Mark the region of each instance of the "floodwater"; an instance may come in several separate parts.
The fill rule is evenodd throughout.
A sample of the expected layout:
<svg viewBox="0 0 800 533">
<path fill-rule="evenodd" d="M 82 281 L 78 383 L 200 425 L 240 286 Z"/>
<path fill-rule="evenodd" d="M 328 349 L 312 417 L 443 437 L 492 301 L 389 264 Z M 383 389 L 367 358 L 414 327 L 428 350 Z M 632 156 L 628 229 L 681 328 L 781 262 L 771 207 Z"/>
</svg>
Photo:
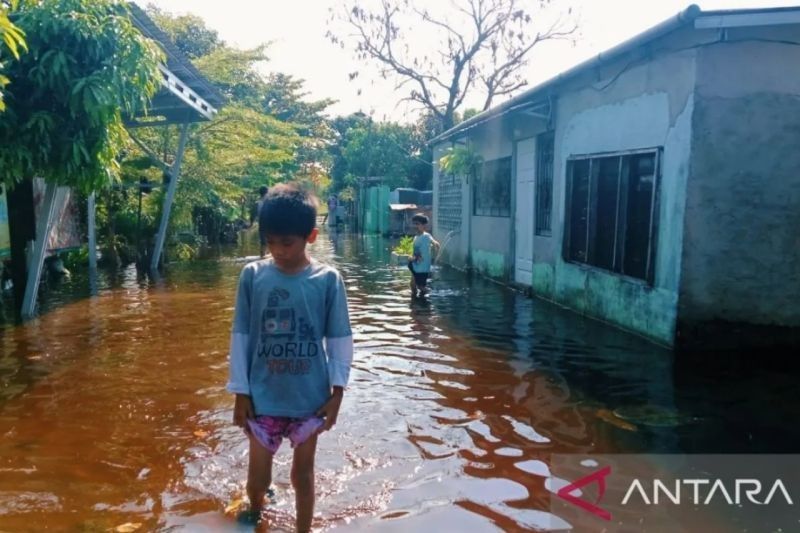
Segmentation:
<svg viewBox="0 0 800 533">
<path fill-rule="evenodd" d="M 319 439 L 316 528 L 343 531 L 519 531 L 564 526 L 550 511 L 549 456 L 554 453 L 790 452 L 798 440 L 797 379 L 785 374 L 752 371 L 745 382 L 721 374 L 698 376 L 690 364 L 677 367 L 670 353 L 645 341 L 487 281 L 444 268 L 434 274 L 433 293 L 427 301 L 411 301 L 406 268 L 390 265 L 389 242 L 376 237 L 322 234 L 312 253 L 340 268 L 347 283 L 356 347 L 354 367 L 337 428 Z M 224 390 L 227 374 L 227 347 L 236 281 L 245 258 L 258 248 L 251 241 L 216 258 L 170 267 L 162 280 L 141 279 L 133 268 L 101 277 L 98 295 L 90 298 L 82 277 L 51 286 L 43 297 L 43 315 L 27 324 L 0 327 L 0 531 L 133 531 L 248 531 L 223 512 L 242 495 L 246 470 L 246 439 L 230 422 L 232 399 Z M 275 480 L 279 496 L 268 512 L 270 530 L 291 531 L 293 523 L 293 495 L 288 481 L 289 449 L 283 448 L 276 459 Z"/>
</svg>

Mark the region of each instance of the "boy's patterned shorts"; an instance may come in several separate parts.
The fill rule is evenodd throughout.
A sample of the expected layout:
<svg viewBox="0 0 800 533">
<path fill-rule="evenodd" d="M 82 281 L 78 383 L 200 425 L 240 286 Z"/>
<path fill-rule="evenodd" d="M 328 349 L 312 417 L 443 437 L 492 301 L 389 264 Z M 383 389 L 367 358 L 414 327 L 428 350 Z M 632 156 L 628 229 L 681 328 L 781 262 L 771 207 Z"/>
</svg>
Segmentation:
<svg viewBox="0 0 800 533">
<path fill-rule="evenodd" d="M 318 431 L 324 424 L 324 419 L 315 416 L 299 418 L 264 416 L 259 416 L 254 420 L 247 420 L 250 431 L 254 438 L 272 454 L 276 453 L 281 444 L 284 437 L 289 437 L 292 449 L 301 444 Z"/>
</svg>

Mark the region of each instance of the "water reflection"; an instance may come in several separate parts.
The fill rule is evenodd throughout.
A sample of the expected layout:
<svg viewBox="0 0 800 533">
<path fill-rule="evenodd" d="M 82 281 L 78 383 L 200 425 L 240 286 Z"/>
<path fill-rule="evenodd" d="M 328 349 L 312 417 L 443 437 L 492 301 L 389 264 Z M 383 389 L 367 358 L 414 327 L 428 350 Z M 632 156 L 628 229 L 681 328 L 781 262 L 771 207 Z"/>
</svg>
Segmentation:
<svg viewBox="0 0 800 533">
<path fill-rule="evenodd" d="M 560 520 L 548 513 L 550 493 L 559 482 L 549 476 L 550 453 L 579 452 L 777 451 L 798 438 L 796 427 L 780 420 L 797 407 L 776 408 L 774 395 L 797 395 L 791 378 L 755 372 L 747 384 L 731 381 L 727 386 L 675 369 L 671 355 L 643 341 L 539 301 L 531 300 L 486 281 L 443 268 L 434 272 L 430 299 L 411 300 L 406 268 L 389 265 L 391 243 L 378 238 L 335 234 L 320 237 L 313 253 L 339 266 L 348 286 L 357 354 L 339 426 L 320 440 L 317 526 L 350 530 L 513 530 L 554 527 Z M 227 344 L 236 280 L 245 258 L 256 254 L 258 243 L 250 241 L 223 251 L 223 258 L 173 266 L 161 280 L 139 275 L 133 267 L 113 274 L 99 272 L 97 296 L 88 298 L 86 280 L 78 277 L 47 289 L 43 316 L 22 326 L 0 327 L 0 525 L 4 531 L 26 530 L 34 520 L 59 529 L 104 530 L 126 522 L 141 523 L 143 529 L 237 530 L 222 510 L 243 491 L 247 443 L 229 422 L 231 399 L 223 389 L 227 373 Z M 270 508 L 271 527 L 288 530 L 292 525 L 293 496 L 288 478 L 290 455 L 286 450 L 275 460 L 278 501 Z"/>
</svg>

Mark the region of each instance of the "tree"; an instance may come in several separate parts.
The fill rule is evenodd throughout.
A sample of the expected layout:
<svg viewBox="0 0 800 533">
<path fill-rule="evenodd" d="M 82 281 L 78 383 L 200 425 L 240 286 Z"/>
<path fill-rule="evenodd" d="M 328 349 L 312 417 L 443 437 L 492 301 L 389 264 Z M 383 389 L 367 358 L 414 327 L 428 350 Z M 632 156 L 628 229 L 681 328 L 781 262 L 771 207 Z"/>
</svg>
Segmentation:
<svg viewBox="0 0 800 533">
<path fill-rule="evenodd" d="M 361 112 L 357 112 L 344 117 L 336 117 L 331 121 L 331 125 L 334 135 L 334 141 L 328 148 L 331 158 L 331 167 L 330 172 L 332 192 L 338 192 L 342 190 L 347 186 L 346 177 L 349 173 L 348 168 L 348 163 L 343 153 L 343 149 L 346 141 L 348 131 L 357 127 L 365 127 L 372 120 L 367 115 Z"/>
<path fill-rule="evenodd" d="M 329 136 L 323 135 L 328 123 L 322 113 L 330 101 L 310 102 L 304 101 L 303 82 L 282 74 L 262 75 L 263 65 L 268 59 L 266 45 L 248 49 L 237 49 L 219 41 L 211 50 L 193 60 L 199 71 L 227 97 L 227 103 L 210 122 L 192 125 L 183 162 L 181 177 L 170 220 L 170 232 L 196 230 L 213 242 L 218 241 L 221 228 L 237 218 L 246 218 L 247 204 L 259 186 L 292 179 L 306 182 L 318 191 L 327 186 L 326 145 Z M 140 237 L 146 244 L 155 232 L 164 188 L 159 188 L 142 199 L 142 228 L 136 232 L 138 216 L 138 196 L 115 191 L 102 198 L 100 223 L 106 230 L 108 243 L 116 243 L 122 250 Z M 157 163 L 150 161 L 140 147 L 131 143 L 124 162 L 124 190 L 133 191 L 141 179 L 160 182 L 163 170 Z M 175 151 L 178 137 L 174 127 L 146 128 L 136 130 L 136 137 L 147 146 L 156 147 L 165 161 Z M 158 24 L 174 29 L 183 18 L 158 10 Z M 200 36 L 211 32 L 199 18 L 195 23 Z M 149 244 L 141 247 L 142 251 L 150 249 Z"/>
<path fill-rule="evenodd" d="M 420 7 L 417 0 L 381 0 L 379 8 L 366 7 L 364 0 L 349 0 L 331 20 L 341 19 L 354 31 L 354 43 L 330 30 L 327 35 L 335 45 L 352 46 L 359 61 L 371 60 L 379 65 L 383 76 L 394 75 L 399 79 L 398 87 L 410 87 L 406 100 L 416 102 L 440 120 L 442 129 L 447 130 L 455 124 L 456 112 L 475 91 L 484 96 L 483 110 L 488 109 L 495 99 L 512 94 L 527 84 L 523 76 L 531 50 L 543 41 L 567 37 L 576 29 L 559 19 L 544 30 L 536 28 L 536 10 L 529 7 L 532 3 L 541 9 L 553 1 L 545 0 L 527 3 L 522 0 L 453 0 L 445 16 L 436 14 L 427 7 Z M 419 38 L 426 35 L 441 35 L 438 48 L 415 54 L 413 50 L 420 50 Z M 358 72 L 349 74 L 354 79 Z"/>
<path fill-rule="evenodd" d="M 0 0 L 0 113 L 5 109 L 3 97 L 3 88 L 10 83 L 10 79 L 3 74 L 4 70 L 4 55 L 10 55 L 15 59 L 19 59 L 20 48 L 24 51 L 28 49 L 24 39 L 24 33 L 9 19 L 9 12 L 17 7 L 19 0 L 9 0 L 11 1 Z"/>
<path fill-rule="evenodd" d="M 266 53 L 266 46 L 262 45 L 251 49 L 238 49 L 224 45 L 218 47 L 207 55 L 199 58 L 194 62 L 197 67 L 230 101 L 235 102 L 255 108 L 259 108 L 264 94 L 267 89 L 264 78 L 256 68 L 259 64 L 268 60 Z"/>
<path fill-rule="evenodd" d="M 207 27 L 203 19 L 193 14 L 173 15 L 163 11 L 153 4 L 148 4 L 146 10 L 148 14 L 159 27 L 163 31 L 169 36 L 178 49 L 192 59 L 204 56 L 224 45 L 224 41 L 219 39 L 217 31 Z"/>
<path fill-rule="evenodd" d="M 3 97 L 3 88 L 10 83 L 10 79 L 3 74 L 4 70 L 4 55 L 9 54 L 15 59 L 19 59 L 19 52 L 28 50 L 24 38 L 24 33 L 17 26 L 13 24 L 9 18 L 9 11 L 16 9 L 19 0 L 13 0 L 9 2 L 0 1 L 0 113 L 5 109 Z"/>
<path fill-rule="evenodd" d="M 407 186 L 409 174 L 415 160 L 413 131 L 411 127 L 394 123 L 376 123 L 370 120 L 366 123 L 347 130 L 342 148 L 342 155 L 347 165 L 347 174 L 355 177 L 379 176 L 383 178 L 385 184 L 392 188 Z"/>
<path fill-rule="evenodd" d="M 14 22 L 26 35 L 29 52 L 7 66 L 7 74 L 13 82 L 6 90 L 6 111 L 0 115 L 0 181 L 10 186 L 25 178 L 40 176 L 53 183 L 72 186 L 85 192 L 109 185 L 119 170 L 117 158 L 124 143 L 123 115 L 133 115 L 145 105 L 160 83 L 158 65 L 163 56 L 155 43 L 143 37 L 128 18 L 125 4 L 115 0 L 34 0 L 22 2 L 14 13 Z"/>
</svg>

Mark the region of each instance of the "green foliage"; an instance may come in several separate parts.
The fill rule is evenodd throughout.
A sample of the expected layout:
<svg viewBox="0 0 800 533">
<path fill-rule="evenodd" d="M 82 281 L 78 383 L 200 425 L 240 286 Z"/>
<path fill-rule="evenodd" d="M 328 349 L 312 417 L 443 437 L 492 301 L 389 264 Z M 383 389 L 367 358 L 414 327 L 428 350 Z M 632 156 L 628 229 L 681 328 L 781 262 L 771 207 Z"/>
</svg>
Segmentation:
<svg viewBox="0 0 800 533">
<path fill-rule="evenodd" d="M 333 101 L 308 101 L 301 80 L 282 74 L 262 75 L 264 62 L 268 61 L 266 45 L 242 51 L 215 39 L 206 38 L 213 33 L 200 19 L 177 16 L 152 8 L 147 11 L 174 40 L 185 34 L 185 44 L 177 43 L 181 49 L 193 56 L 198 70 L 227 97 L 227 103 L 211 122 L 192 125 L 170 220 L 170 233 L 180 235 L 208 230 L 208 241 L 214 241 L 223 225 L 238 218 L 247 219 L 259 186 L 290 180 L 300 181 L 323 198 L 329 186 L 330 155 L 328 149 L 333 142 L 333 133 L 323 112 Z M 134 243 L 137 238 L 138 197 L 136 185 L 142 178 L 161 185 L 163 171 L 135 144 L 129 143 L 122 164 L 122 187 L 103 197 L 107 210 L 100 223 L 108 235 L 122 233 L 119 243 Z M 137 128 L 135 136 L 166 160 L 176 151 L 179 133 L 177 127 Z M 146 249 L 151 250 L 160 215 L 164 188 L 142 197 L 141 226 L 138 235 Z M 169 246 L 168 257 L 188 259 L 195 254 L 184 246 Z M 202 42 L 190 42 L 193 34 L 181 29 L 193 26 Z M 213 46 L 201 47 L 206 42 L 213 42 Z"/>
<path fill-rule="evenodd" d="M 477 109 L 473 108 L 466 108 L 458 121 L 458 114 L 457 116 L 456 114 L 457 118 L 456 122 L 463 121 L 465 121 L 481 113 L 481 111 Z"/>
<path fill-rule="evenodd" d="M 123 115 L 133 116 L 145 106 L 160 85 L 158 67 L 162 55 L 155 43 L 143 37 L 129 19 L 125 4 L 119 0 L 24 0 L 14 14 L 14 22 L 26 35 L 29 52 L 7 67 L 7 76 L 15 82 L 6 91 L 6 111 L 0 115 L 0 181 L 12 186 L 19 180 L 36 175 L 54 183 L 72 186 L 83 191 L 95 190 L 108 185 L 118 176 L 119 166 L 117 159 L 124 142 Z"/>
<path fill-rule="evenodd" d="M 482 157 L 475 152 L 471 146 L 463 145 L 456 145 L 448 149 L 446 154 L 439 158 L 439 165 L 442 172 L 452 176 L 471 176 L 482 162 Z"/>
<path fill-rule="evenodd" d="M 281 120 L 295 124 L 305 129 L 299 133 L 306 134 L 314 132 L 317 127 L 328 122 L 321 119 L 322 115 L 327 107 L 336 102 L 331 99 L 310 102 L 305 99 L 308 95 L 303 89 L 303 81 L 283 73 L 271 73 L 267 81 L 266 89 L 263 95 L 263 110 Z"/>
<path fill-rule="evenodd" d="M 208 54 L 197 59 L 195 63 L 199 70 L 231 101 L 251 107 L 258 108 L 267 89 L 265 80 L 257 69 L 260 64 L 268 60 L 266 53 L 266 46 L 262 45 L 256 48 L 243 50 L 221 45 Z"/>
<path fill-rule="evenodd" d="M 425 114 L 415 123 L 408 125 L 393 123 L 377 123 L 362 113 L 356 113 L 345 117 L 338 117 L 332 121 L 335 141 L 329 148 L 332 158 L 331 176 L 333 191 L 342 191 L 357 184 L 357 177 L 372 176 L 382 176 L 389 187 L 414 187 L 423 191 L 432 185 L 432 151 L 426 142 L 442 131 L 438 119 L 430 114 Z"/>
<path fill-rule="evenodd" d="M 66 251 L 61 254 L 61 257 L 65 268 L 71 272 L 74 272 L 86 269 L 88 264 L 89 256 L 88 245 L 84 245 L 79 248 Z"/>
<path fill-rule="evenodd" d="M 27 51 L 27 46 L 24 37 L 24 32 L 10 21 L 9 12 L 15 10 L 18 5 L 18 0 L 10 0 L 8 7 L 4 2 L 0 2 L 0 113 L 5 109 L 5 105 L 3 95 L 3 88 L 9 84 L 11 80 L 4 74 L 4 56 L 9 54 L 15 59 L 19 59 L 20 51 Z"/>
<path fill-rule="evenodd" d="M 198 253 L 198 249 L 190 244 L 185 243 L 181 242 L 177 242 L 172 249 L 172 256 L 181 261 L 188 261 L 194 259 Z"/>
<path fill-rule="evenodd" d="M 403 236 L 393 250 L 397 255 L 413 256 L 413 237 L 409 236 Z"/>
<path fill-rule="evenodd" d="M 167 13 L 150 3 L 146 9 L 148 14 L 159 27 L 163 31 L 169 36 L 179 50 L 192 59 L 204 56 L 212 52 L 224 44 L 219 38 L 216 31 L 207 27 L 201 18 L 193 14 L 173 15 Z"/>
<path fill-rule="evenodd" d="M 385 184 L 392 188 L 406 185 L 413 160 L 414 140 L 410 126 L 393 123 L 375 123 L 371 122 L 366 125 L 353 128 L 347 132 L 342 150 L 342 156 L 346 159 L 349 173 L 362 177 L 371 176 L 379 176 L 383 178 Z"/>
</svg>

